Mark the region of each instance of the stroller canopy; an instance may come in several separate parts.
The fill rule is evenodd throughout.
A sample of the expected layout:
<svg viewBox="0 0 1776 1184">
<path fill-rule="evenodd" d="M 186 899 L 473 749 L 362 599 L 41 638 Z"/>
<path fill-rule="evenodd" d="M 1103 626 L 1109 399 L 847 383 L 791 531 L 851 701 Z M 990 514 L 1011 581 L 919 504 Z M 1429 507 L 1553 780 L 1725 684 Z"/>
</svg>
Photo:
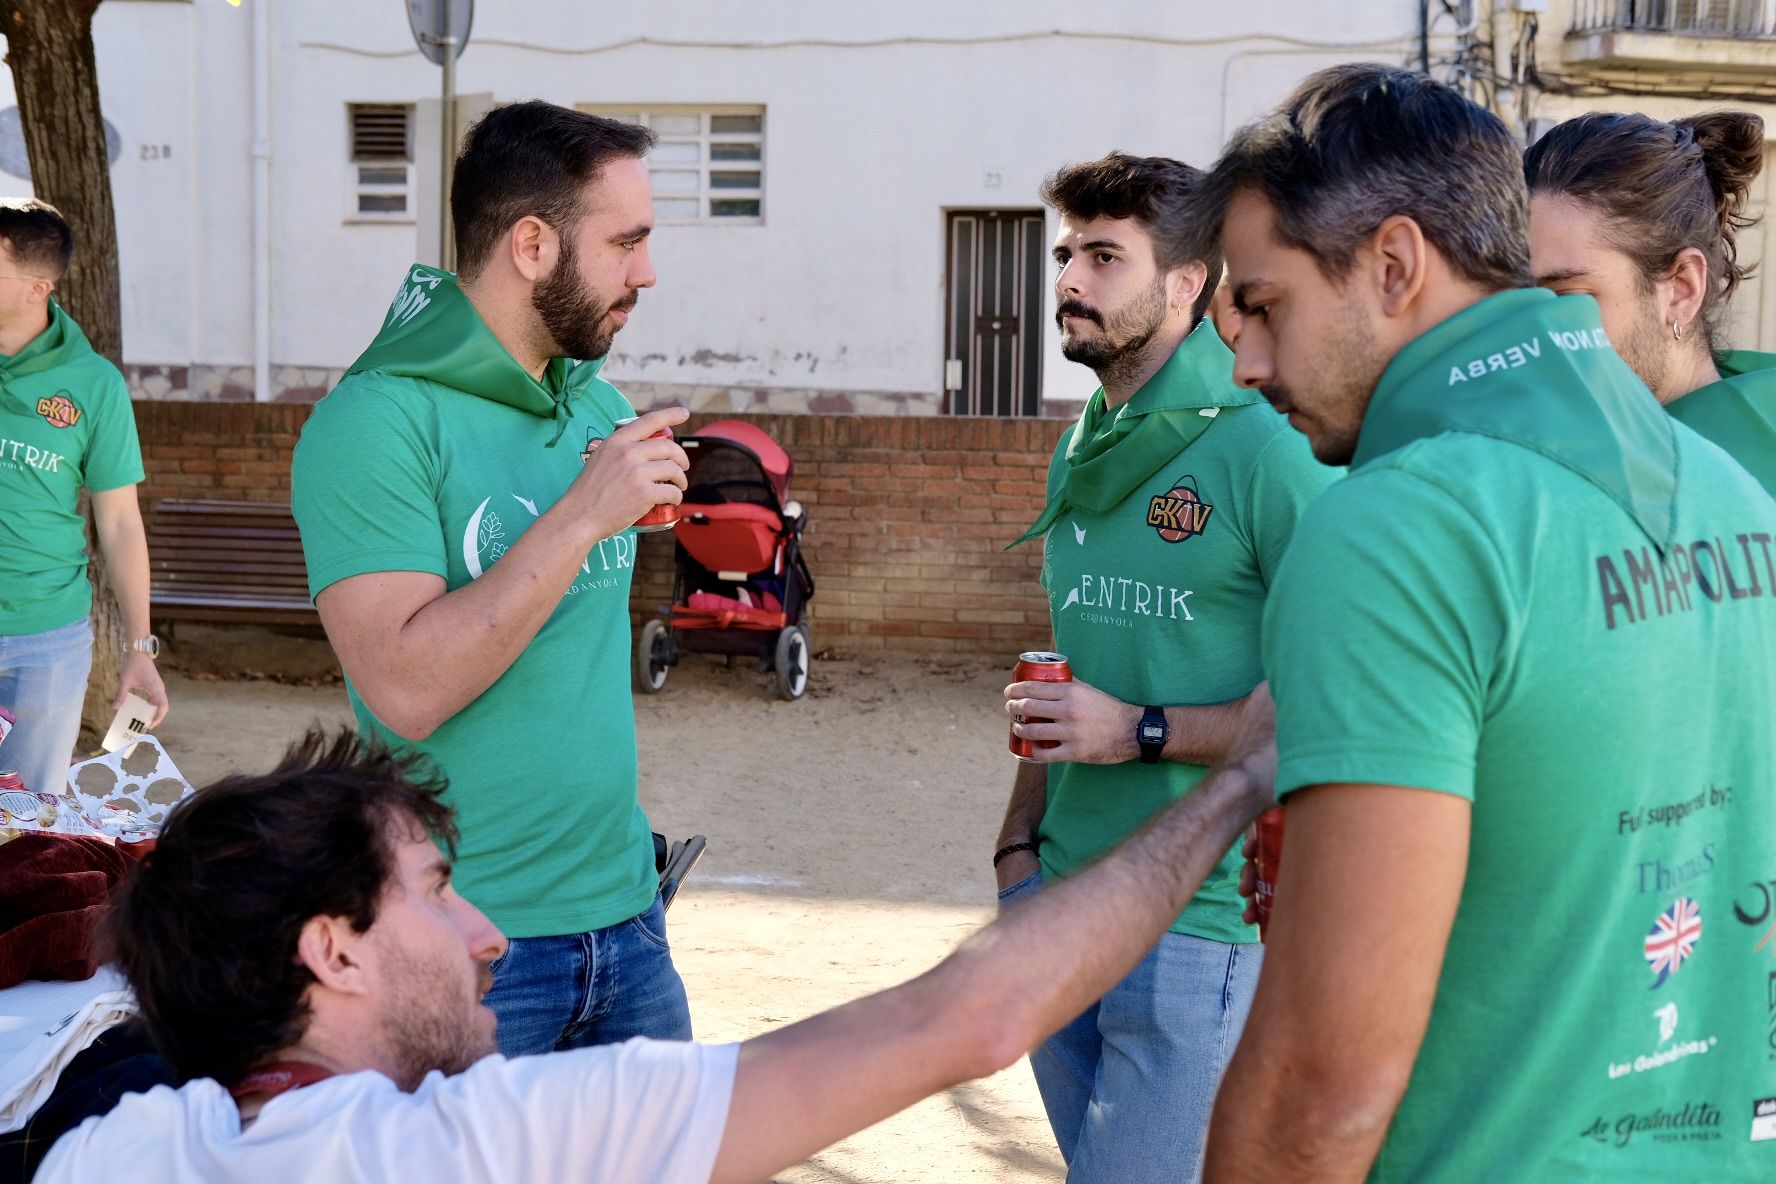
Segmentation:
<svg viewBox="0 0 1776 1184">
<path fill-rule="evenodd" d="M 782 447 L 760 428 L 746 422 L 724 420 L 709 424 L 699 429 L 694 436 L 701 438 L 718 438 L 740 446 L 750 451 L 757 457 L 780 501 L 786 498 L 789 482 L 793 472 L 792 460 Z"/>
</svg>

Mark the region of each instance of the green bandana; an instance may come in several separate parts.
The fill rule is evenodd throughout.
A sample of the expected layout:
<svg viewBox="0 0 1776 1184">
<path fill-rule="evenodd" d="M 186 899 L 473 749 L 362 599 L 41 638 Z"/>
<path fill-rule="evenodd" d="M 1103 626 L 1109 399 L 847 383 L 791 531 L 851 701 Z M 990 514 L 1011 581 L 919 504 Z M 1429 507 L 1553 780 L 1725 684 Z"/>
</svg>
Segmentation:
<svg viewBox="0 0 1776 1184">
<path fill-rule="evenodd" d="M 1206 316 L 1158 371 L 1123 405 L 1110 414 L 1102 387 L 1093 393 L 1072 432 L 1065 457 L 1068 468 L 1062 485 L 1034 524 L 1006 549 L 1043 535 L 1074 506 L 1096 514 L 1106 514 L 1203 434 L 1214 421 L 1215 409 L 1259 403 L 1263 395 L 1234 386 L 1232 376 L 1233 357 Z"/>
<path fill-rule="evenodd" d="M 602 359 L 574 365 L 566 358 L 551 359 L 540 382 L 519 364 L 492 333 L 458 285 L 454 274 L 418 264 L 412 266 L 386 317 L 378 336 L 346 373 L 377 371 L 397 376 L 419 378 L 540 416 L 552 416 L 558 428 L 548 447 L 554 447 L 566 427 L 574 398 L 601 368 Z"/>
<path fill-rule="evenodd" d="M 1722 380 L 1699 389 L 1667 405 L 1672 416 L 1726 451 L 1769 491 L 1776 492 L 1776 355 L 1747 351 L 1733 351 L 1716 358 Z"/>
<path fill-rule="evenodd" d="M 48 326 L 17 354 L 0 361 L 0 394 L 26 413 L 34 413 L 34 406 L 9 390 L 11 381 L 58 367 L 94 352 L 88 340 L 76 322 L 52 298 Z"/>
<path fill-rule="evenodd" d="M 1502 292 L 1467 308 L 1411 342 L 1394 357 L 1378 384 L 1363 423 L 1351 470 L 1418 439 L 1452 431 L 1498 438 L 1535 451 L 1591 482 L 1622 507 L 1662 553 L 1670 539 L 1676 511 L 1676 445 L 1669 418 L 1610 344 L 1601 327 L 1597 303 L 1589 296 L 1558 297 L 1540 288 Z"/>
</svg>

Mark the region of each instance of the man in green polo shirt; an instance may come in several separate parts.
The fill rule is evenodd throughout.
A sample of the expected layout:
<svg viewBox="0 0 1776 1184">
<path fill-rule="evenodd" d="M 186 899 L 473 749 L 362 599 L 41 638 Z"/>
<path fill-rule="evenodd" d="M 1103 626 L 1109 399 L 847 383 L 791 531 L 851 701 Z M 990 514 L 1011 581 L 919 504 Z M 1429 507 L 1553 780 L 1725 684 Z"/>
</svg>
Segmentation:
<svg viewBox="0 0 1776 1184">
<path fill-rule="evenodd" d="M 115 366 L 94 351 L 79 327 L 51 296 L 72 258 L 74 236 L 59 210 L 35 198 L 0 198 L 0 705 L 16 716 L 16 725 L 0 749 L 0 769 L 16 770 L 27 787 L 38 792 L 60 792 L 77 741 L 93 646 L 85 520 L 77 506 L 82 487 L 89 491 L 97 539 L 121 610 L 127 641 L 114 706 L 133 690 L 154 705 L 153 727 L 167 714 L 167 693 L 153 662 L 159 645 L 150 632 L 148 551 L 135 488 L 144 475 L 133 411 L 124 379 Z"/>
<path fill-rule="evenodd" d="M 1666 122 L 1641 114 L 1593 113 L 1560 124 L 1536 142 L 1524 158 L 1531 195 L 1531 258 L 1537 283 L 1558 293 L 1594 294 L 1609 338 L 1670 414 L 1732 455 L 1768 490 L 1776 491 L 1776 355 L 1724 348 L 1722 328 L 1729 302 L 1750 269 L 1738 262 L 1736 237 L 1746 224 L 1745 208 L 1765 158 L 1763 119 L 1750 112 L 1723 110 Z"/>
<path fill-rule="evenodd" d="M 1202 174 L 1177 160 L 1115 154 L 1059 170 L 1042 193 L 1061 218 L 1055 244 L 1057 313 L 1065 356 L 1092 369 L 1102 384 L 1058 446 L 1048 476 L 1048 507 L 1020 542 L 1045 535 L 1043 581 L 1049 596 L 1054 639 L 1075 672 L 1072 684 L 1015 683 L 1005 689 L 1009 714 L 1054 722 L 1013 724 L 1018 735 L 1057 747 L 1036 749 L 1040 762 L 1020 765 L 994 865 L 1007 902 L 1087 866 L 1196 783 L 1227 749 L 1241 704 L 1260 680 L 1259 626 L 1266 593 L 1303 506 L 1335 478 L 1255 393 L 1233 385 L 1232 356 L 1204 314 L 1219 277 L 1220 259 L 1189 233 L 1189 207 Z M 1031 1055 L 1038 1086 L 1073 1183 L 1192 1179 L 1198 1174 L 1210 1099 L 1246 1016 L 1261 960 L 1255 930 L 1240 917 L 1237 853 L 1229 851 L 1158 945 L 1129 976 Z"/>
<path fill-rule="evenodd" d="M 678 408 L 615 427 L 634 411 L 597 370 L 642 289 L 655 282 L 646 247 L 654 215 L 643 155 L 652 142 L 646 129 L 534 101 L 495 109 L 470 132 L 456 166 L 451 199 L 461 275 L 412 266 L 375 341 L 307 422 L 294 459 L 293 498 L 317 609 L 345 669 L 361 729 L 399 748 L 425 754 L 446 777 L 461 829 L 455 882 L 511 939 L 487 1001 L 498 1017 L 501 1051 L 514 1055 L 642 1037 L 689 1039 L 687 997 L 668 950 L 649 825 L 638 803 L 628 607 L 637 518 L 657 504 L 680 500 L 687 459 L 674 441 L 646 438 L 686 417 Z"/>
<path fill-rule="evenodd" d="M 1350 464 L 1349 475 L 1308 509 L 1273 587 L 1264 625 L 1264 663 L 1274 693 L 1286 828 L 1260 989 L 1210 1126 L 1209 1179 L 1548 1184 L 1576 1180 L 1691 1180 L 1738 1184 L 1776 1179 L 1776 964 L 1769 951 L 1768 883 L 1776 874 L 1776 636 L 1775 501 L 1721 451 L 1665 414 L 1613 348 L 1592 298 L 1528 289 L 1527 199 L 1518 149 L 1504 125 L 1453 89 L 1391 66 L 1343 65 L 1309 77 L 1275 114 L 1237 133 L 1206 183 L 1202 211 L 1219 228 L 1240 323 L 1235 377 L 1285 411 L 1323 461 Z"/>
</svg>

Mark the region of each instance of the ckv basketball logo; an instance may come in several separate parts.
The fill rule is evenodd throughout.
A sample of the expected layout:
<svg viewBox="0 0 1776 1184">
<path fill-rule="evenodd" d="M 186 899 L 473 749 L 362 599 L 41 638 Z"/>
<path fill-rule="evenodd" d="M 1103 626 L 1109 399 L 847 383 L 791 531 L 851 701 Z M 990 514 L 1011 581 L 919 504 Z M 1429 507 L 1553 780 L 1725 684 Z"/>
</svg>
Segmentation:
<svg viewBox="0 0 1776 1184">
<path fill-rule="evenodd" d="M 1169 492 L 1151 498 L 1147 512 L 1147 524 L 1155 529 L 1161 539 L 1169 543 L 1178 543 L 1202 533 L 1214 507 L 1202 500 L 1194 476 L 1186 475 L 1175 482 Z"/>
<path fill-rule="evenodd" d="M 40 398 L 36 404 L 36 412 L 55 428 L 64 429 L 75 425 L 81 418 L 82 412 L 73 402 L 65 390 L 52 397 Z"/>
</svg>

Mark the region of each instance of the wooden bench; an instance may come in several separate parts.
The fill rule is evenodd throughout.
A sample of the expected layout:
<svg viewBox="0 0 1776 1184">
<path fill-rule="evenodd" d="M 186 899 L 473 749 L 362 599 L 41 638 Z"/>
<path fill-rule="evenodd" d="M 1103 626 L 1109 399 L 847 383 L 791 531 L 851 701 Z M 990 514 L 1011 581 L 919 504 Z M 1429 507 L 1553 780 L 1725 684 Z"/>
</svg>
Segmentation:
<svg viewBox="0 0 1776 1184">
<path fill-rule="evenodd" d="M 276 624 L 318 624 L 318 615 L 308 596 L 306 568 L 297 527 L 289 503 L 163 498 L 153 505 L 146 518 L 151 577 L 151 612 L 155 621 L 190 620 Z"/>
</svg>

